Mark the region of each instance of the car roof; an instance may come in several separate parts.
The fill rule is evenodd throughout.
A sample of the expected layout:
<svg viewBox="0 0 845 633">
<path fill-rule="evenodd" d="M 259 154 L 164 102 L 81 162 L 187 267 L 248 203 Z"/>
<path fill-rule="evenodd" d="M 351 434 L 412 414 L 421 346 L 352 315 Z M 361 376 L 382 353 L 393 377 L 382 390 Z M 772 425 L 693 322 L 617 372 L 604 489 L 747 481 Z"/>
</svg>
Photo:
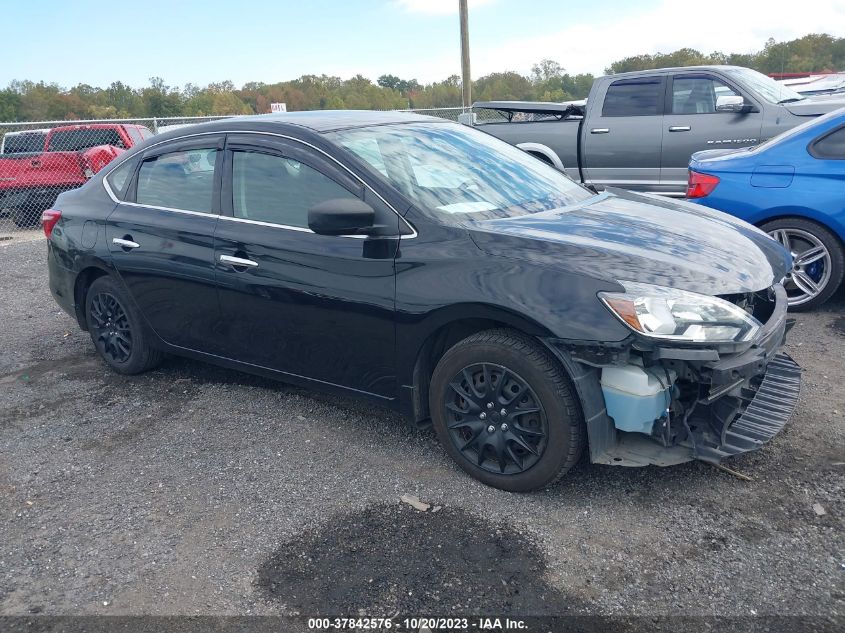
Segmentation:
<svg viewBox="0 0 845 633">
<path fill-rule="evenodd" d="M 239 123 L 248 123 L 252 122 L 266 124 L 276 123 L 304 127 L 319 133 L 352 128 L 380 125 L 421 122 L 447 122 L 447 119 L 401 111 L 329 110 L 316 110 L 284 113 L 278 113 L 239 117 L 235 119 Z"/>
<path fill-rule="evenodd" d="M 747 70 L 739 66 L 729 65 L 702 65 L 698 66 L 669 67 L 619 73 L 610 75 L 607 77 L 618 78 L 669 73 L 684 72 L 711 71 L 742 69 Z"/>
</svg>

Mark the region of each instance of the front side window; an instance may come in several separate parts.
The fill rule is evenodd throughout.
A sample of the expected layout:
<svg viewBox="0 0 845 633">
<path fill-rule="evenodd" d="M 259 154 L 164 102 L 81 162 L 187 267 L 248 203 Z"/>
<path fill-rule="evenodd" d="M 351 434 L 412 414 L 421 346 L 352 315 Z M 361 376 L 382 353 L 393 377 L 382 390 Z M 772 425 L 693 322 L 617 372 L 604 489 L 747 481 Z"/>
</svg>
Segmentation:
<svg viewBox="0 0 845 633">
<path fill-rule="evenodd" d="M 673 79 L 672 100 L 672 114 L 707 114 L 716 113 L 716 99 L 721 96 L 740 96 L 731 88 L 722 82 L 708 77 L 677 77 Z"/>
<path fill-rule="evenodd" d="M 136 203 L 144 205 L 207 213 L 211 213 L 214 187 L 214 170 L 217 152 L 216 148 L 205 148 L 167 153 L 144 161 L 139 170 L 137 184 Z"/>
<path fill-rule="evenodd" d="M 811 154 L 817 158 L 824 159 L 842 160 L 845 159 L 845 126 L 816 140 L 811 146 Z"/>
<path fill-rule="evenodd" d="M 618 80 L 610 85 L 606 94 L 602 111 L 602 116 L 610 117 L 615 116 L 650 116 L 662 114 L 663 90 L 663 83 L 661 78 Z"/>
<path fill-rule="evenodd" d="M 410 123 L 359 128 L 328 133 L 328 137 L 369 165 L 373 172 L 398 190 L 421 209 L 451 223 L 517 216 L 567 206 L 589 198 L 592 194 L 555 169 L 507 143 L 470 127 L 449 123 Z"/>
<path fill-rule="evenodd" d="M 358 197 L 329 177 L 301 162 L 278 155 L 247 151 L 235 151 L 233 155 L 233 173 L 232 188 L 234 217 L 292 227 L 308 228 L 308 211 L 312 206 L 330 199 Z"/>
</svg>

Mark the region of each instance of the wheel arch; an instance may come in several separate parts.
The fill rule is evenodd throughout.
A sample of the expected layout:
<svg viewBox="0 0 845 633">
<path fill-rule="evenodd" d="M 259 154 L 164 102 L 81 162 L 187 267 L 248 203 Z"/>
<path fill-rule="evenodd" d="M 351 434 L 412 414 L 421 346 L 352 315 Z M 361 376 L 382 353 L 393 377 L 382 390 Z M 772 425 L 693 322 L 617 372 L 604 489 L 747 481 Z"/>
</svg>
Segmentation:
<svg viewBox="0 0 845 633">
<path fill-rule="evenodd" d="M 555 151 L 546 145 L 539 143 L 528 142 L 516 144 L 516 147 L 550 164 L 561 171 L 565 171 L 565 167 L 562 161 Z"/>
<path fill-rule="evenodd" d="M 529 317 L 503 309 L 490 306 L 469 305 L 471 306 L 453 306 L 439 311 L 428 318 L 429 326 L 426 333 L 416 347 L 412 362 L 411 388 L 412 396 L 410 406 L 414 421 L 419 424 L 429 418 L 428 394 L 431 377 L 437 364 L 447 350 L 461 340 L 481 331 L 503 328 L 515 330 L 536 338 L 551 337 L 552 333 L 546 328 Z"/>
<path fill-rule="evenodd" d="M 845 249 L 845 223 L 838 222 L 835 217 L 824 215 L 815 210 L 803 207 L 781 207 L 767 210 L 765 216 L 756 218 L 751 222 L 758 228 L 769 222 L 794 218 L 809 221 L 819 225 L 832 233 L 839 242 L 841 246 Z"/>
<path fill-rule="evenodd" d="M 104 276 L 111 275 L 111 270 L 105 263 L 98 260 L 94 260 L 87 263 L 80 271 L 75 278 L 73 291 L 75 316 L 80 327 L 84 332 L 88 330 L 85 314 L 85 300 L 88 290 L 93 282 L 98 278 Z"/>
</svg>

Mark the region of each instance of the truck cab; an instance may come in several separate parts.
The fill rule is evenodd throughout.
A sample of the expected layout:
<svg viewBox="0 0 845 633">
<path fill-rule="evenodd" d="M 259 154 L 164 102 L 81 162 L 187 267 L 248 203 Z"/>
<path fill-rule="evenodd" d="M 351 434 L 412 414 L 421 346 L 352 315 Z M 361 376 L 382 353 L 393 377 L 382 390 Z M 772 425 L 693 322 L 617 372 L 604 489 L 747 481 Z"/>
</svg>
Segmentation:
<svg viewBox="0 0 845 633">
<path fill-rule="evenodd" d="M 507 122 L 486 123 L 482 129 L 554 164 L 558 161 L 569 175 L 587 184 L 617 187 L 683 198 L 686 189 L 688 161 L 694 152 L 706 149 L 738 148 L 756 145 L 813 117 L 845 105 L 836 101 L 811 101 L 752 69 L 730 66 L 702 66 L 641 71 L 601 77 L 596 80 L 580 116 L 557 116 L 540 122 L 535 118 L 545 110 L 537 103 L 503 102 L 478 103 L 476 107 L 497 110 L 506 114 Z M 526 107 L 533 114 L 520 122 L 512 115 Z M 560 104 L 546 104 L 549 114 L 560 113 Z"/>
</svg>

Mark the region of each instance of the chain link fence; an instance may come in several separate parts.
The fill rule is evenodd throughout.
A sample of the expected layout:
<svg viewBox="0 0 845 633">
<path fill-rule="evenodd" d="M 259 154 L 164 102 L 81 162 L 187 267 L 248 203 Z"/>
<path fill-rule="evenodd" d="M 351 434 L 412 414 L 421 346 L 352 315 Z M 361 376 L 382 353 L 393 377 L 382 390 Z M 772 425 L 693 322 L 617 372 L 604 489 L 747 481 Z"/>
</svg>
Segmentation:
<svg viewBox="0 0 845 633">
<path fill-rule="evenodd" d="M 60 193 L 82 186 L 89 178 L 102 169 L 112 160 L 135 145 L 159 133 L 198 123 L 228 118 L 220 117 L 153 118 L 76 121 L 50 121 L 19 123 L 0 123 L 0 239 L 18 231 L 38 229 L 42 212 L 51 207 Z M 458 107 L 406 111 L 457 121 L 465 109 Z M 488 110 L 475 110 L 476 122 L 502 120 L 498 113 Z"/>
</svg>

